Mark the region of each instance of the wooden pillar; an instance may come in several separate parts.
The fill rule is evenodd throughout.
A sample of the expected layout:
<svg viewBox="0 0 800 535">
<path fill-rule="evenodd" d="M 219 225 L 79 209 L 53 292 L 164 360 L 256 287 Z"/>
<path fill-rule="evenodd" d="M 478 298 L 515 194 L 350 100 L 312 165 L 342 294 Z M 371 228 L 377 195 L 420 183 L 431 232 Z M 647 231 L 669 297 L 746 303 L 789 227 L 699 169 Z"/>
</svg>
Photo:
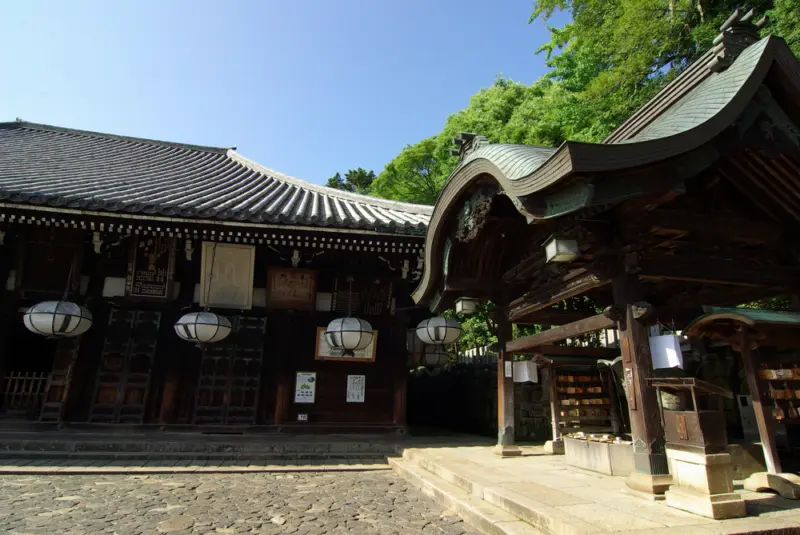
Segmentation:
<svg viewBox="0 0 800 535">
<path fill-rule="evenodd" d="M 514 407 L 513 356 L 506 349 L 506 344 L 512 337 L 512 327 L 505 310 L 501 310 L 497 315 L 497 336 L 500 349 L 498 356 L 497 370 L 498 394 L 497 414 L 498 418 L 498 441 L 494 450 L 496 454 L 503 456 L 521 456 L 521 450 L 515 444 L 515 437 L 514 426 L 515 422 Z"/>
<path fill-rule="evenodd" d="M 740 352 L 752 400 L 752 404 L 764 454 L 767 471 L 774 474 L 782 473 L 782 469 L 776 446 L 775 435 L 775 424 L 774 417 L 765 406 L 760 386 L 758 382 L 758 368 L 748 342 L 746 333 L 743 329 L 739 335 Z"/>
<path fill-rule="evenodd" d="M 627 480 L 627 485 L 633 489 L 651 494 L 662 495 L 671 485 L 656 390 L 646 385 L 646 379 L 653 376 L 653 371 L 646 318 L 652 307 L 641 301 L 644 295 L 636 275 L 626 273 L 614 278 L 613 289 L 615 304 L 614 311 L 620 322 L 620 343 L 623 362 L 623 383 L 628 403 L 634 454 L 634 470 Z"/>
<path fill-rule="evenodd" d="M 560 440 L 561 436 L 560 429 L 560 411 L 559 398 L 557 386 L 557 378 L 555 366 L 551 363 L 547 369 L 551 412 L 553 440 L 554 441 Z"/>
<path fill-rule="evenodd" d="M 180 240 L 174 240 L 176 249 L 175 257 L 180 286 L 176 302 L 165 308 L 162 318 L 161 330 L 163 334 L 160 340 L 165 347 L 160 348 L 159 354 L 166 358 L 158 418 L 158 422 L 163 425 L 175 423 L 177 406 L 181 395 L 187 392 L 181 392 L 181 384 L 186 386 L 189 382 L 183 379 L 187 372 L 186 358 L 200 362 L 200 351 L 179 338 L 173 331 L 173 325 L 193 304 L 195 284 L 199 279 L 199 261 L 192 258 L 187 258 L 179 248 Z"/>
<path fill-rule="evenodd" d="M 407 403 L 407 371 L 404 366 L 402 369 L 398 371 L 394 381 L 394 393 L 393 416 L 393 422 L 395 425 L 405 427 L 406 423 Z"/>
</svg>

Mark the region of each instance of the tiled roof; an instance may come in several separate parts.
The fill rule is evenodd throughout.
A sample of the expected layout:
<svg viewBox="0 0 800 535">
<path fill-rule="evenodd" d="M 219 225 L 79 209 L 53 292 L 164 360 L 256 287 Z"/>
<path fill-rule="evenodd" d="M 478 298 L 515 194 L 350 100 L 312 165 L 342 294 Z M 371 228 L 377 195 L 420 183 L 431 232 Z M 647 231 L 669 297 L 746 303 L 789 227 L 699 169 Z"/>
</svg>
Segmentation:
<svg viewBox="0 0 800 535">
<path fill-rule="evenodd" d="M 260 166 L 231 149 L 194 146 L 61 128 L 18 121 L 0 124 L 0 201 L 98 211 L 108 211 L 202 219 L 216 219 L 370 230 L 406 234 L 424 234 L 433 207 L 402 203 L 355 194 L 309 183 Z"/>
</svg>

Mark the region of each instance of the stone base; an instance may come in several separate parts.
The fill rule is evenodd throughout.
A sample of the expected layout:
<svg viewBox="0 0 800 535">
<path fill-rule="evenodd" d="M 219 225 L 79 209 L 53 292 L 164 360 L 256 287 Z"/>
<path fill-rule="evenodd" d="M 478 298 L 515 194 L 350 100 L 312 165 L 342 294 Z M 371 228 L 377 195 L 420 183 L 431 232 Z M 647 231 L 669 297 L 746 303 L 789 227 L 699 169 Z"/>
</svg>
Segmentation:
<svg viewBox="0 0 800 535">
<path fill-rule="evenodd" d="M 729 493 L 709 495 L 674 486 L 665 493 L 666 505 L 682 510 L 717 520 L 743 517 L 747 515 L 744 501 L 739 494 L 733 492 Z"/>
<path fill-rule="evenodd" d="M 796 500 L 800 499 L 800 477 L 791 473 L 784 473 L 776 474 L 764 472 L 759 472 L 752 475 L 744 481 L 744 489 L 756 492 L 764 492 L 770 490 L 776 492 L 782 497 L 788 499 Z"/>
<path fill-rule="evenodd" d="M 633 490 L 646 494 L 653 495 L 663 495 L 672 483 L 672 476 L 668 474 L 655 475 L 636 472 L 632 472 L 626 479 L 626 485 Z"/>
<path fill-rule="evenodd" d="M 493 453 L 502 457 L 518 457 L 522 455 L 522 450 L 518 446 L 514 445 L 503 445 L 499 444 L 493 447 Z"/>
<path fill-rule="evenodd" d="M 549 440 L 545 443 L 544 447 L 544 451 L 549 454 L 556 455 L 563 455 L 565 452 L 565 448 L 563 440 L 559 439 L 557 440 Z"/>
</svg>

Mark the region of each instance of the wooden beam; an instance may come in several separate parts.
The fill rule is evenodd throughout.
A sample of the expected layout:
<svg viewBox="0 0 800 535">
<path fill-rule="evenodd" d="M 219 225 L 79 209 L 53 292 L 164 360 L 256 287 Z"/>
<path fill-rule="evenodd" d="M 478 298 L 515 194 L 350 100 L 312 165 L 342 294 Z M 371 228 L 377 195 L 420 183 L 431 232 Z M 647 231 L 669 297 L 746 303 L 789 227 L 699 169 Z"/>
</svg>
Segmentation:
<svg viewBox="0 0 800 535">
<path fill-rule="evenodd" d="M 657 280 L 661 279 L 686 281 L 704 283 L 755 287 L 764 286 L 790 289 L 800 287 L 800 270 L 773 266 L 758 266 L 748 265 L 740 260 L 716 260 L 655 253 L 649 253 L 642 258 L 639 263 L 639 278 L 644 279 Z"/>
<path fill-rule="evenodd" d="M 585 272 L 567 280 L 561 279 L 542 288 L 528 294 L 512 302 L 509 306 L 508 319 L 513 323 L 519 319 L 524 318 L 534 312 L 575 296 L 583 294 L 592 289 L 606 285 L 610 283 L 610 278 L 601 278 L 592 273 Z"/>
<path fill-rule="evenodd" d="M 655 210 L 638 216 L 632 226 L 636 228 L 645 228 L 668 232 L 681 233 L 689 233 L 757 243 L 776 242 L 780 236 L 780 227 L 765 222 L 728 217 L 712 217 L 681 210 Z"/>
<path fill-rule="evenodd" d="M 758 379 L 758 367 L 749 344 L 746 331 L 742 331 L 739 335 L 740 352 L 747 381 L 752 399 L 752 403 L 764 453 L 767 471 L 771 473 L 781 473 L 782 469 L 775 442 L 775 423 L 773 417 L 768 408 L 769 404 L 764 402 Z"/>
<path fill-rule="evenodd" d="M 573 337 L 603 329 L 607 329 L 616 327 L 616 322 L 602 314 L 599 314 L 594 316 L 545 331 L 510 341 L 506 344 L 506 351 L 510 353 L 517 353 L 529 351 L 536 348 Z"/>
<path fill-rule="evenodd" d="M 614 348 L 594 347 L 560 346 L 552 345 L 545 345 L 534 348 L 530 353 L 541 354 L 545 356 L 565 356 L 588 357 L 593 357 L 607 359 L 612 359 L 619 355 L 619 349 Z"/>
<path fill-rule="evenodd" d="M 535 311 L 522 318 L 518 318 L 513 322 L 517 324 L 534 325 L 563 325 L 577 321 L 595 315 L 596 311 L 591 309 L 583 310 L 559 310 L 550 308 Z"/>
<path fill-rule="evenodd" d="M 515 443 L 514 385 L 513 374 L 513 356 L 506 350 L 502 349 L 511 338 L 512 334 L 512 326 L 505 317 L 505 313 L 501 311 L 498 315 L 497 322 L 497 338 L 501 348 L 497 363 L 497 381 L 498 386 L 497 395 L 498 441 L 494 450 L 496 454 L 503 456 L 518 456 L 523 452 Z"/>
</svg>

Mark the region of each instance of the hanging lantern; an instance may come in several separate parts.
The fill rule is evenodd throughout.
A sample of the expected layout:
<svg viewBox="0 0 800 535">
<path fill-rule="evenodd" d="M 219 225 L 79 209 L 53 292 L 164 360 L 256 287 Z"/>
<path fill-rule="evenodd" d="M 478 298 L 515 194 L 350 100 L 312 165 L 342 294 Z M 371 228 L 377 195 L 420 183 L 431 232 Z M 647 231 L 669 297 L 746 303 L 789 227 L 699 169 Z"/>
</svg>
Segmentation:
<svg viewBox="0 0 800 535">
<path fill-rule="evenodd" d="M 59 338 L 76 337 L 88 331 L 92 324 L 92 313 L 84 307 L 69 301 L 45 301 L 34 305 L 25 312 L 23 322 L 27 329 L 37 334 L 52 338 Z"/>
<path fill-rule="evenodd" d="M 181 317 L 174 325 L 175 330 L 179 337 L 187 341 L 202 344 L 213 343 L 221 341 L 229 335 L 232 329 L 231 323 L 229 319 L 211 312 L 205 311 L 203 312 L 191 312 Z"/>
<path fill-rule="evenodd" d="M 366 348 L 373 341 L 373 333 L 372 326 L 366 321 L 358 318 L 348 317 L 334 319 L 330 322 L 324 334 L 326 341 L 330 347 L 343 351 L 344 355 L 353 356 L 355 351 Z"/>
<path fill-rule="evenodd" d="M 449 355 L 442 345 L 430 345 L 426 347 L 422 360 L 422 364 L 427 367 L 436 367 L 443 366 L 449 358 Z"/>
<path fill-rule="evenodd" d="M 431 345 L 446 345 L 455 342 L 459 337 L 461 333 L 461 327 L 458 321 L 454 319 L 439 316 L 427 319 L 419 323 L 416 329 L 417 335 L 424 343 Z"/>
</svg>

